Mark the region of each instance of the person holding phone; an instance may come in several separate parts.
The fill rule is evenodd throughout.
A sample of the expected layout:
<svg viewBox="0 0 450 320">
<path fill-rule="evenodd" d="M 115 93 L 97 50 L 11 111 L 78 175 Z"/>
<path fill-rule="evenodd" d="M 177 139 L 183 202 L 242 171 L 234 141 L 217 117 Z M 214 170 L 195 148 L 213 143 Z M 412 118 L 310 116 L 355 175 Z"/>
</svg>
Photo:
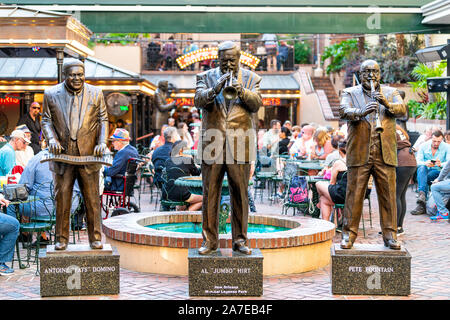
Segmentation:
<svg viewBox="0 0 450 320">
<path fill-rule="evenodd" d="M 411 211 L 411 215 L 420 215 L 426 213 L 426 207 L 427 195 L 429 190 L 429 186 L 439 175 L 441 170 L 446 164 L 449 159 L 450 161 L 450 146 L 444 142 L 444 135 L 441 130 L 437 130 L 432 133 L 432 138 L 421 146 L 416 156 L 417 164 L 417 178 L 419 194 L 417 201 L 417 207 Z"/>
</svg>

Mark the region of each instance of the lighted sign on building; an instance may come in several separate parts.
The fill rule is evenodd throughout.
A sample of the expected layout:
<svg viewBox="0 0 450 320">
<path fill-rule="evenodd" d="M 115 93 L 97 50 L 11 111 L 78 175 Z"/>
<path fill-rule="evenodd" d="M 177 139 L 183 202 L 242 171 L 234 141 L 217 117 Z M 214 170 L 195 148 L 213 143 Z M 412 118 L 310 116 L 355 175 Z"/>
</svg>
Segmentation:
<svg viewBox="0 0 450 320">
<path fill-rule="evenodd" d="M 10 97 L 6 97 L 4 98 L 0 98 L 0 105 L 15 105 L 19 104 L 20 100 L 15 98 Z"/>
<path fill-rule="evenodd" d="M 281 104 L 281 99 L 279 98 L 263 98 L 262 101 L 264 106 L 280 106 Z"/>
<path fill-rule="evenodd" d="M 192 64 L 200 61 L 209 60 L 214 60 L 218 58 L 218 47 L 212 48 L 205 48 L 199 49 L 179 57 L 176 60 L 180 68 L 183 69 Z M 240 63 L 248 66 L 253 69 L 257 67 L 260 61 L 260 59 L 246 52 L 242 51 L 241 50 Z"/>
<path fill-rule="evenodd" d="M 184 98 L 168 98 L 167 101 L 169 103 L 176 101 L 176 104 L 182 106 L 193 106 L 194 104 L 194 98 L 186 98 L 182 97 Z"/>
</svg>

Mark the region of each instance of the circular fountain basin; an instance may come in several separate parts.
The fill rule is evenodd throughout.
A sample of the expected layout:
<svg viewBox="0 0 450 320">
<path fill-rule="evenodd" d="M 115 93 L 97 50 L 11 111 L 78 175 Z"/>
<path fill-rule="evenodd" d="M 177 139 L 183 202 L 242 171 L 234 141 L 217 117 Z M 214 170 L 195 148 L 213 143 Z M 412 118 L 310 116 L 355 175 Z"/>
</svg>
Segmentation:
<svg viewBox="0 0 450 320">
<path fill-rule="evenodd" d="M 186 222 L 201 223 L 202 217 L 200 212 L 149 212 L 121 215 L 104 220 L 102 228 L 107 242 L 117 249 L 120 255 L 120 261 L 121 267 L 134 271 L 173 275 L 188 275 L 188 250 L 192 248 L 199 248 L 203 240 L 200 233 L 186 233 L 154 229 L 147 226 L 159 224 L 186 223 Z M 253 224 L 280 227 L 287 230 L 263 233 L 248 233 L 248 244 L 250 248 L 259 248 L 263 255 L 263 275 L 271 275 L 300 273 L 323 267 L 330 263 L 330 250 L 336 227 L 331 222 L 307 217 L 297 217 L 273 215 L 257 215 L 249 215 L 249 224 Z M 231 234 L 219 234 L 219 248 L 232 248 Z"/>
<path fill-rule="evenodd" d="M 180 223 L 173 223 L 153 224 L 146 226 L 146 227 L 162 231 L 170 231 L 184 233 L 196 233 L 198 234 L 202 232 L 202 224 L 198 222 L 182 222 Z M 248 223 L 248 233 L 264 233 L 286 231 L 291 229 L 277 226 L 269 225 Z M 231 224 L 227 223 L 225 226 L 226 229 L 226 233 L 231 233 Z"/>
</svg>

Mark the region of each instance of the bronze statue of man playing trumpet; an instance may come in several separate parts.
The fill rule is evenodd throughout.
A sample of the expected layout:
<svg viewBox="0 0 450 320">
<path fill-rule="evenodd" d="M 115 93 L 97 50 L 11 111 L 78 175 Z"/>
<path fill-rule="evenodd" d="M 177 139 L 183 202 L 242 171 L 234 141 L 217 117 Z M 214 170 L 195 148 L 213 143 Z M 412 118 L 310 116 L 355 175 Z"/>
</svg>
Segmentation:
<svg viewBox="0 0 450 320">
<path fill-rule="evenodd" d="M 360 71 L 361 84 L 344 90 L 341 97 L 340 118 L 348 121 L 347 155 L 348 179 L 345 204 L 341 248 L 346 249 L 351 249 L 356 238 L 363 207 L 363 203 L 370 174 L 374 177 L 379 206 L 380 220 L 384 244 L 391 249 L 399 250 L 402 246 L 397 242 L 396 193 L 396 174 L 397 158 L 396 125 L 395 118 L 402 117 L 406 111 L 405 105 L 398 91 L 394 88 L 386 86 L 380 86 L 380 68 L 377 62 L 373 60 L 366 60 L 361 64 Z"/>
<path fill-rule="evenodd" d="M 219 207 L 223 179 L 226 172 L 229 186 L 231 202 L 231 218 L 233 250 L 246 254 L 251 254 L 251 250 L 248 246 L 247 241 L 248 211 L 248 186 L 251 161 L 255 161 L 256 155 L 256 138 L 252 114 L 257 112 L 262 103 L 262 99 L 259 90 L 261 78 L 253 72 L 239 67 L 240 51 L 234 42 L 227 41 L 220 44 L 218 49 L 219 67 L 207 71 L 197 75 L 197 80 L 195 98 L 195 105 L 203 109 L 200 140 L 198 154 L 201 161 L 201 166 L 203 187 L 202 228 L 203 242 L 198 254 L 208 254 L 216 251 L 218 247 Z"/>
</svg>

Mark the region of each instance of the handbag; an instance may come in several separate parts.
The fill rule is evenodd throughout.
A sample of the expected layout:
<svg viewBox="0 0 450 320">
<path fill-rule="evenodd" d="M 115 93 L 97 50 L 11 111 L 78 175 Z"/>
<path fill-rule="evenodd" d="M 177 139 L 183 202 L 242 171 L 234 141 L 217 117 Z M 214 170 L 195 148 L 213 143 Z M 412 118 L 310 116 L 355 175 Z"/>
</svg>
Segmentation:
<svg viewBox="0 0 450 320">
<path fill-rule="evenodd" d="M 6 200 L 13 201 L 23 201 L 28 199 L 29 194 L 25 184 L 5 184 L 7 185 L 3 185 L 3 192 L 6 199 Z"/>
<path fill-rule="evenodd" d="M 288 198 L 290 202 L 295 203 L 308 203 L 309 199 L 308 192 L 308 184 L 305 176 L 293 176 L 290 183 L 288 193 Z"/>
</svg>

